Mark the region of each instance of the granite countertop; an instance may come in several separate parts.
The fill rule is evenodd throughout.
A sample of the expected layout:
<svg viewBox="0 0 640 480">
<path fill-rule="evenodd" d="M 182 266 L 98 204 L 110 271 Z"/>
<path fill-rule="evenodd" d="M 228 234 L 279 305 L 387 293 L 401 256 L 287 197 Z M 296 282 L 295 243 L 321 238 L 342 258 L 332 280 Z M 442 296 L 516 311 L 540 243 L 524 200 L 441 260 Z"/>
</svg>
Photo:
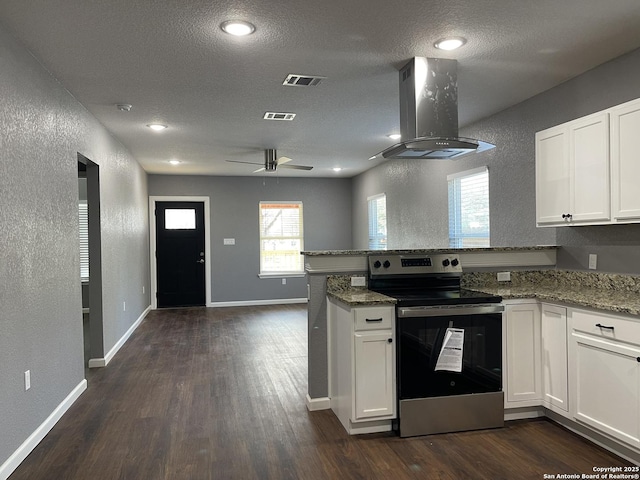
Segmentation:
<svg viewBox="0 0 640 480">
<path fill-rule="evenodd" d="M 344 303 L 351 306 L 380 305 L 392 305 L 396 303 L 396 299 L 379 293 L 368 290 L 366 287 L 351 287 L 351 276 L 347 275 L 331 275 L 327 277 L 327 295 Z"/>
<path fill-rule="evenodd" d="M 493 247 L 471 248 L 452 248 L 412 249 L 384 250 L 329 250 L 307 251 L 302 251 L 301 254 L 309 256 L 336 255 L 352 256 L 357 255 L 363 255 L 378 254 L 382 255 L 389 254 L 427 254 L 450 253 L 487 252 L 531 251 L 538 250 L 554 250 L 558 248 L 557 246 L 533 246 L 529 247 Z"/>
<path fill-rule="evenodd" d="M 626 275 L 556 270 L 539 270 L 535 271 L 512 271 L 510 282 L 497 282 L 495 272 L 476 272 L 464 273 L 462 279 L 463 288 L 501 296 L 504 300 L 515 299 L 534 299 L 554 303 L 560 303 L 606 311 L 640 316 L 640 277 Z M 361 306 L 383 304 L 396 304 L 395 299 L 369 290 L 365 287 L 350 287 L 351 277 L 347 275 L 333 275 L 327 277 L 327 295 L 351 306 Z"/>
<path fill-rule="evenodd" d="M 640 277 L 625 275 L 557 270 L 548 270 L 544 271 L 529 271 L 511 272 L 511 282 L 496 282 L 494 273 L 478 272 L 464 274 L 462 284 L 464 288 L 501 296 L 504 300 L 515 299 L 535 299 L 555 303 L 562 303 L 577 306 L 633 315 L 640 315 Z"/>
</svg>

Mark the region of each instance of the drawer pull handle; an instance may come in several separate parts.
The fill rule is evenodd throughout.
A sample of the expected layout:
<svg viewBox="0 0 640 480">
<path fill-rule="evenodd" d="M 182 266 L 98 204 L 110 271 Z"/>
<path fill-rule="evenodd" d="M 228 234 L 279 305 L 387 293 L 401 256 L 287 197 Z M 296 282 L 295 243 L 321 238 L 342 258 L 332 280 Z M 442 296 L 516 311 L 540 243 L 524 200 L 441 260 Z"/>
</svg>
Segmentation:
<svg viewBox="0 0 640 480">
<path fill-rule="evenodd" d="M 614 330 L 614 326 L 609 326 L 603 325 L 599 323 L 597 323 L 596 326 L 602 329 L 607 329 Z"/>
<path fill-rule="evenodd" d="M 366 322 L 382 322 L 383 318 L 372 319 L 366 318 Z"/>
</svg>

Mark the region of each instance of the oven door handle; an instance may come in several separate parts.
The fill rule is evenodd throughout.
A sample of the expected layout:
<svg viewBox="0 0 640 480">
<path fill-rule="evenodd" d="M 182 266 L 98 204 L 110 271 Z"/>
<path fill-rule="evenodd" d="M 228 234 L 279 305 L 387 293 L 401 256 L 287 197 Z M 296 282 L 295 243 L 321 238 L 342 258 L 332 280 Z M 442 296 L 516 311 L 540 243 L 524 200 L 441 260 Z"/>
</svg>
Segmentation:
<svg viewBox="0 0 640 480">
<path fill-rule="evenodd" d="M 493 304 L 489 305 L 481 304 L 470 304 L 466 305 L 440 306 L 406 307 L 398 307 L 398 318 L 435 317 L 465 315 L 474 315 L 500 313 L 504 311 L 504 306 L 501 304 Z"/>
</svg>

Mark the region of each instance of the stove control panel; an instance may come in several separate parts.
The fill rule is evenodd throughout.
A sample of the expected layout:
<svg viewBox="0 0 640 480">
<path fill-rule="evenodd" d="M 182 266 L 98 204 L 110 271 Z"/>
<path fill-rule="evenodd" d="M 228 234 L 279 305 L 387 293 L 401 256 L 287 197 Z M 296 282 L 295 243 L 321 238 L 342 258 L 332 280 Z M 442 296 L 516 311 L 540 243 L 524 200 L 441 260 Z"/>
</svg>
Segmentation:
<svg viewBox="0 0 640 480">
<path fill-rule="evenodd" d="M 369 270 L 371 276 L 379 275 L 418 274 L 445 273 L 458 273 L 462 272 L 462 267 L 458 254 L 452 253 L 448 254 L 434 254 L 428 255 L 410 254 L 406 255 L 398 254 L 382 254 L 370 255 L 368 258 Z"/>
</svg>

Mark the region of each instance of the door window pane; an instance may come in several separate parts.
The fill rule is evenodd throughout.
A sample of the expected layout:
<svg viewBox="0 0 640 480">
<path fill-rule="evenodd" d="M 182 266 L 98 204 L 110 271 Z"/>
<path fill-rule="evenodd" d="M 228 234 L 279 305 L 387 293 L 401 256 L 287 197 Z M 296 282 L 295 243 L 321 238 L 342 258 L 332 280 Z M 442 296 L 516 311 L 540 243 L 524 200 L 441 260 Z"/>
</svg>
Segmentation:
<svg viewBox="0 0 640 480">
<path fill-rule="evenodd" d="M 195 209 L 165 209 L 165 229 L 170 230 L 195 230 L 196 226 L 196 213 Z"/>
</svg>

